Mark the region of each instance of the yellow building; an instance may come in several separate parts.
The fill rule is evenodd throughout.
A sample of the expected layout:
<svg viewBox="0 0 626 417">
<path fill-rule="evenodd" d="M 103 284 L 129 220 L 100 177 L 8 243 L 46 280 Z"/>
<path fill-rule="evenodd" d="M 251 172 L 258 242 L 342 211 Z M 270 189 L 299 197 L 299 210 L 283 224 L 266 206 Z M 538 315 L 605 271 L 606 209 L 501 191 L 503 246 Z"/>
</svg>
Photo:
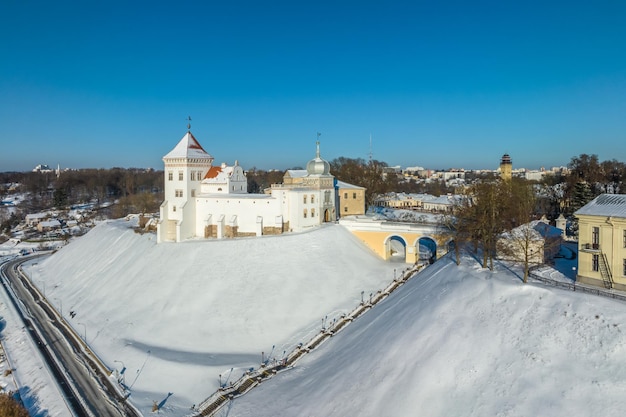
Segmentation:
<svg viewBox="0 0 626 417">
<path fill-rule="evenodd" d="M 338 214 L 341 217 L 352 215 L 365 215 L 365 188 L 340 181 L 337 181 L 339 210 Z"/>
<path fill-rule="evenodd" d="M 503 180 L 510 180 L 512 177 L 512 161 L 509 155 L 508 154 L 504 154 L 501 159 L 500 168 L 500 175 Z"/>
<path fill-rule="evenodd" d="M 607 288 L 614 288 L 620 290 L 626 290 L 626 194 L 602 194 L 574 213 L 579 222 L 578 266 L 577 281 Z"/>
<path fill-rule="evenodd" d="M 337 209 L 339 218 L 352 215 L 364 215 L 366 210 L 365 205 L 365 194 L 366 188 L 358 186 L 337 180 L 335 184 L 336 194 L 335 199 L 338 205 Z M 307 170 L 287 170 L 283 177 L 283 184 L 286 186 L 300 186 L 304 184 L 303 180 L 307 174 Z"/>
</svg>

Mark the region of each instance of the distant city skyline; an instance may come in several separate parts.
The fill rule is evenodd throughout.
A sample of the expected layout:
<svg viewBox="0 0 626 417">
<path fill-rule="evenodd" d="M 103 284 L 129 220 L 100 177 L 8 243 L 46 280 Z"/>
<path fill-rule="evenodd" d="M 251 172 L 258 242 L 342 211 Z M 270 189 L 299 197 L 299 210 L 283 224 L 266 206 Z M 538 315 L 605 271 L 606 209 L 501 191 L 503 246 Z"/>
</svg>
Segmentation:
<svg viewBox="0 0 626 417">
<path fill-rule="evenodd" d="M 514 168 L 540 169 L 567 165 L 573 156 L 596 153 L 600 160 L 626 159 L 626 3 L 606 0 L 591 3 L 580 1 L 525 2 L 515 5 L 496 1 L 398 2 L 351 1 L 333 2 L 160 2 L 22 2 L 10 0 L 0 7 L 0 171 L 29 171 L 39 164 L 65 168 L 133 167 L 163 169 L 162 156 L 171 150 L 187 130 L 187 116 L 191 116 L 191 131 L 217 163 L 238 161 L 246 169 L 285 169 L 306 164 L 314 155 L 318 131 L 323 159 L 330 160 L 340 157 L 369 159 L 370 147 L 373 158 L 393 166 L 421 166 L 432 169 L 496 169 L 504 152 L 511 155 Z"/>
</svg>

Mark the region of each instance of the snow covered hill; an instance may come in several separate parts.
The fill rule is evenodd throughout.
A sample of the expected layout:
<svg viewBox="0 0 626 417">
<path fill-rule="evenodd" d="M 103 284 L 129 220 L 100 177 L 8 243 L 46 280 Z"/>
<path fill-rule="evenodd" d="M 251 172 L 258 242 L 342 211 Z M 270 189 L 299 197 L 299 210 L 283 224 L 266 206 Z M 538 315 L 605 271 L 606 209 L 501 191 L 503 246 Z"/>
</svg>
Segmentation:
<svg viewBox="0 0 626 417">
<path fill-rule="evenodd" d="M 521 283 L 520 279 L 504 268 L 493 273 L 480 269 L 475 260 L 466 257 L 459 268 L 449 259 L 444 258 L 427 269 L 313 353 L 301 361 L 295 369 L 280 374 L 221 410 L 221 415 L 230 417 L 299 416 L 532 416 L 622 416 L 626 407 L 626 340 L 625 336 L 626 304 L 612 300 Z"/>
<path fill-rule="evenodd" d="M 222 417 L 268 416 L 587 416 L 591 415 L 620 416 L 626 408 L 626 340 L 623 331 L 626 315 L 626 303 L 524 283 L 509 269 L 498 263 L 495 273 L 481 269 L 470 256 L 459 266 L 443 257 L 301 361 L 295 367 L 267 381 L 221 410 Z M 26 267 L 51 301 L 63 309 L 65 317 L 112 369 L 126 368 L 126 384 L 132 386 L 131 400 L 148 416 L 154 403 L 168 399 L 159 413 L 175 417 L 189 415 L 191 405 L 199 403 L 218 388 L 219 379 L 237 379 L 246 369 L 260 366 L 262 352 L 277 357 L 319 332 L 324 317 L 331 319 L 355 308 L 364 294 L 383 288 L 405 264 L 382 262 L 341 226 L 329 225 L 307 233 L 247 239 L 200 241 L 156 245 L 154 235 L 134 233 L 133 222 L 112 221 L 101 224 L 48 259 Z M 46 402 L 37 403 L 45 413 Z"/>
<path fill-rule="evenodd" d="M 192 404 L 198 404 L 219 387 L 219 374 L 235 379 L 242 375 L 245 369 L 259 366 L 263 354 L 278 356 L 319 332 L 324 316 L 329 320 L 353 309 L 360 302 L 362 290 L 368 294 L 384 287 L 393 279 L 394 269 L 403 269 L 407 265 L 382 261 L 341 226 L 330 225 L 305 233 L 232 240 L 192 241 L 176 244 L 156 244 L 154 234 L 136 234 L 131 227 L 135 223 L 119 220 L 100 224 L 87 234 L 71 243 L 49 258 L 25 269 L 33 272 L 35 282 L 52 302 L 62 309 L 66 319 L 88 342 L 109 367 L 119 371 L 126 366 L 126 384 L 132 387 L 131 399 L 147 416 L 154 401 L 159 402 L 172 392 L 162 411 L 174 416 L 187 415 Z"/>
</svg>

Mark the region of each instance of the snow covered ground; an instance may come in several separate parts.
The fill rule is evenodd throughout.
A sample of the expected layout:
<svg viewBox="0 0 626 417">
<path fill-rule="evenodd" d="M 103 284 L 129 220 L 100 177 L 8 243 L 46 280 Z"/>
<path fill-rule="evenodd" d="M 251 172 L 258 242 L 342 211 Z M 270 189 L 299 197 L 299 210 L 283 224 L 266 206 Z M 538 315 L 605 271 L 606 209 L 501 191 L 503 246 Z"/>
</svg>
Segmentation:
<svg viewBox="0 0 626 417">
<path fill-rule="evenodd" d="M 137 234 L 132 228 L 134 221 L 117 220 L 100 224 L 87 234 L 71 243 L 49 258 L 24 267 L 49 300 L 63 313 L 66 319 L 112 370 L 126 368 L 126 384 L 132 387 L 131 401 L 145 414 L 149 413 L 155 400 L 158 404 L 171 393 L 162 411 L 176 416 L 189 414 L 192 404 L 198 404 L 218 388 L 220 374 L 235 379 L 242 375 L 245 369 L 260 366 L 262 354 L 278 357 L 318 333 L 325 317 L 329 320 L 353 309 L 360 301 L 362 291 L 368 294 L 384 287 L 393 279 L 394 269 L 403 269 L 405 264 L 383 262 L 341 226 L 329 225 L 306 233 L 230 240 L 201 240 L 157 245 L 153 234 Z"/>
<path fill-rule="evenodd" d="M 0 336 L 3 346 L 6 350 L 6 357 L 0 363 L 0 385 L 4 393 L 18 391 L 24 404 L 29 410 L 31 417 L 59 417 L 71 415 L 62 399 L 62 395 L 51 376 L 46 370 L 46 365 L 32 341 L 19 317 L 12 307 L 11 302 L 4 291 L 0 289 Z"/>
<path fill-rule="evenodd" d="M 626 318 L 626 302 L 523 283 L 513 269 L 497 263 L 495 272 L 483 270 L 473 258 L 467 256 L 459 267 L 444 257 L 298 363 L 296 367 L 267 381 L 221 410 L 222 416 L 396 416 L 411 415 L 446 416 L 558 416 L 621 415 L 626 405 L 626 340 L 622 329 Z M 131 221 L 106 221 L 37 265 L 24 267 L 68 320 L 112 369 L 126 368 L 126 383 L 133 386 L 131 400 L 148 416 L 153 403 L 168 399 L 159 413 L 176 417 L 185 415 L 218 387 L 219 378 L 238 378 L 246 368 L 259 366 L 262 352 L 277 357 L 319 332 L 324 317 L 332 318 L 355 308 L 362 296 L 384 287 L 405 264 L 381 261 L 340 225 L 330 225 L 306 233 L 258 238 L 188 242 L 156 245 L 154 235 L 134 233 Z M 64 415 L 55 397 L 20 373 L 18 377 L 30 387 L 41 416 Z M 570 267 L 562 265 L 564 280 Z M 0 334 L 7 337 L 8 325 Z"/>
<path fill-rule="evenodd" d="M 481 416 L 621 416 L 626 406 L 626 340 L 625 336 L 626 304 L 608 299 L 521 283 L 520 278 L 503 267 L 493 273 L 481 269 L 473 258 L 467 256 L 459 267 L 447 257 L 432 265 L 319 349 L 302 360 L 295 369 L 281 374 L 235 401 L 221 411 L 222 416 L 236 417 L 253 416 Z"/>
</svg>

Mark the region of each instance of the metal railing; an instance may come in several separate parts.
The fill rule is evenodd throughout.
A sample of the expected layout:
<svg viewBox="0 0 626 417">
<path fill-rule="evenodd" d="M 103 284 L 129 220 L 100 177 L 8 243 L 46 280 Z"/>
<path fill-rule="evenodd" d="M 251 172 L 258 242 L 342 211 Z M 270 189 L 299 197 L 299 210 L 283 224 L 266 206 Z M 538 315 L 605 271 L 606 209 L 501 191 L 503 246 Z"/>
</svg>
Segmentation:
<svg viewBox="0 0 626 417">
<path fill-rule="evenodd" d="M 577 283 L 570 283 L 556 280 L 538 275 L 530 271 L 529 275 L 532 279 L 557 288 L 561 288 L 573 291 L 596 295 L 619 300 L 626 301 L 626 294 L 622 293 L 618 293 L 613 290 L 609 290 L 598 287 L 593 287 Z"/>
</svg>

